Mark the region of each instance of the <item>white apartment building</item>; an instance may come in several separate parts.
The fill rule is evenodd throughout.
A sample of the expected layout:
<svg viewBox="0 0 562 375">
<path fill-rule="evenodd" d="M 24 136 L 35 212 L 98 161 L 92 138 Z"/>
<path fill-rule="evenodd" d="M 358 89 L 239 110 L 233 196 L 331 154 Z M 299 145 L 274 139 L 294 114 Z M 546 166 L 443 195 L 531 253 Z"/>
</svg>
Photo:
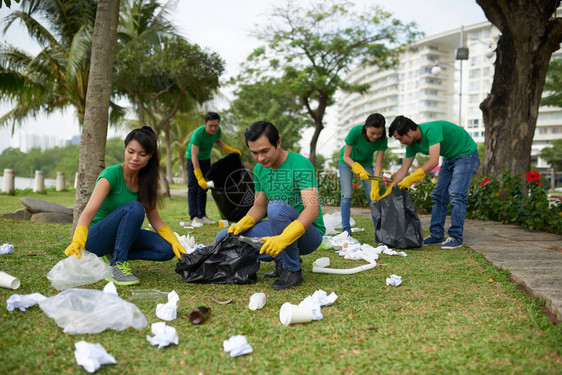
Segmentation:
<svg viewBox="0 0 562 375">
<path fill-rule="evenodd" d="M 398 114 L 409 117 L 418 123 L 437 120 L 446 120 L 464 127 L 477 143 L 484 143 L 484 124 L 479 104 L 485 99 L 492 86 L 494 72 L 495 48 L 500 32 L 488 22 L 482 22 L 435 35 L 422 38 L 412 44 L 411 48 L 400 56 L 400 62 L 397 68 L 391 71 L 380 71 L 375 67 L 360 67 L 350 72 L 345 79 L 351 83 L 369 83 L 370 89 L 366 95 L 339 93 L 337 99 L 337 119 L 339 126 L 338 142 L 343 145 L 345 137 L 350 128 L 363 122 L 370 113 L 378 112 L 384 115 L 388 125 Z M 552 139 L 562 138 L 562 108 L 552 107 L 540 107 L 532 151 L 532 159 L 539 169 L 546 170 L 549 166 L 537 156 L 541 149 L 550 145 Z M 403 157 L 405 150 L 394 138 L 389 138 L 389 148 Z M 468 59 L 457 59 L 456 53 L 460 46 L 468 50 Z M 393 173 L 399 166 L 393 166 Z"/>
<path fill-rule="evenodd" d="M 65 145 L 65 141 L 62 139 L 55 136 L 43 134 L 38 134 L 30 133 L 21 132 L 14 134 L 12 138 L 11 137 L 10 147 L 17 148 L 22 152 L 27 152 L 33 148 L 39 148 L 43 151 L 52 148 L 57 147 L 61 147 Z"/>
</svg>

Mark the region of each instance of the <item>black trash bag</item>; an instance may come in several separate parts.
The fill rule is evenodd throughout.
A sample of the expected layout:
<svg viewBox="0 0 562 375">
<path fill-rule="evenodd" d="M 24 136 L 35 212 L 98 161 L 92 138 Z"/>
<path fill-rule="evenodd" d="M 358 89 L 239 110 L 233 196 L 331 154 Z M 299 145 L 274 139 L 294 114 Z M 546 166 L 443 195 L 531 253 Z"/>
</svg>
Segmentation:
<svg viewBox="0 0 562 375">
<path fill-rule="evenodd" d="M 245 243 L 239 241 L 237 236 L 229 233 L 214 244 L 198 249 L 190 254 L 183 254 L 176 266 L 176 273 L 180 274 L 189 283 L 243 284 L 249 284 L 256 283 L 257 279 L 257 273 L 260 267 L 260 263 L 256 249 Z"/>
<path fill-rule="evenodd" d="M 241 157 L 236 152 L 225 156 L 213 164 L 210 169 L 205 175 L 206 181 L 213 181 L 215 186 L 211 191 L 213 197 L 216 203 L 222 218 L 231 221 L 237 221 L 247 214 L 254 202 L 254 183 L 253 178 L 248 170 L 243 163 Z"/>
<path fill-rule="evenodd" d="M 376 241 L 392 248 L 406 249 L 411 248 L 420 248 L 423 244 L 423 235 L 421 222 L 417 214 L 412 200 L 407 189 L 401 189 L 395 185 L 390 194 L 382 199 L 371 203 L 371 211 L 377 226 L 375 237 Z"/>
</svg>

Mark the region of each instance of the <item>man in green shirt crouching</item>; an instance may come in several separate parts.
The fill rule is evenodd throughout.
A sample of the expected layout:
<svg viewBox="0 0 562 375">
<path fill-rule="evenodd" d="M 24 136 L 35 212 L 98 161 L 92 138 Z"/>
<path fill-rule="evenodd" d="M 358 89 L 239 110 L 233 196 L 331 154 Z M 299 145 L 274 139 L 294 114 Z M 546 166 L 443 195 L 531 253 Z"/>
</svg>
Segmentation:
<svg viewBox="0 0 562 375">
<path fill-rule="evenodd" d="M 319 200 L 318 189 L 314 168 L 311 162 L 303 156 L 283 149 L 277 128 L 271 122 L 259 121 L 252 124 L 245 132 L 245 141 L 257 163 L 254 169 L 255 202 L 246 215 L 237 223 L 228 228 L 228 232 L 249 237 L 258 237 L 263 244 L 258 254 L 261 261 L 276 261 L 275 270 L 263 276 L 279 278 L 271 285 L 274 290 L 287 289 L 301 284 L 303 280 L 300 256 L 312 253 L 321 243 L 325 229 Z M 217 234 L 217 240 L 227 234 L 226 229 Z M 268 220 L 262 220 L 267 215 Z"/>
<path fill-rule="evenodd" d="M 467 194 L 473 176 L 476 172 L 480 164 L 476 143 L 468 133 L 461 127 L 448 121 L 435 121 L 419 124 L 404 116 L 397 116 L 389 127 L 389 136 L 393 136 L 402 144 L 406 145 L 406 154 L 401 166 L 394 176 L 394 180 L 400 188 L 409 188 L 413 183 L 422 179 L 438 165 L 440 156 L 444 157 L 443 162 L 439 170 L 437 181 L 431 195 L 433 205 L 430 226 L 430 235 L 424 239 L 423 245 L 442 244 L 441 249 L 454 249 L 463 245 L 463 230 L 466 214 Z M 429 155 L 429 160 L 421 167 L 405 178 L 417 152 Z M 449 202 L 451 206 L 451 226 L 448 231 L 448 239 L 444 238 L 444 225 L 447 214 Z"/>
</svg>

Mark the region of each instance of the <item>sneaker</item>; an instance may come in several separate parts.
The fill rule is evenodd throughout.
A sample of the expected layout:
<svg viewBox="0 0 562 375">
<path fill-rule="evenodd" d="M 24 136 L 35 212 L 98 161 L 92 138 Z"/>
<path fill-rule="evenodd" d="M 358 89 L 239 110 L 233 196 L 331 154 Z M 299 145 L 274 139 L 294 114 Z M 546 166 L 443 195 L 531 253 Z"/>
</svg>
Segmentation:
<svg viewBox="0 0 562 375">
<path fill-rule="evenodd" d="M 204 224 L 201 218 L 195 217 L 192 221 L 191 226 L 196 227 L 202 227 Z"/>
<path fill-rule="evenodd" d="M 461 240 L 450 237 L 442 244 L 441 249 L 453 249 L 461 247 L 463 244 Z"/>
<path fill-rule="evenodd" d="M 113 259 L 113 255 L 111 254 L 105 254 L 107 255 L 102 256 L 102 260 L 109 265 L 111 264 L 111 260 Z"/>
<path fill-rule="evenodd" d="M 431 235 L 427 237 L 426 237 L 423 242 L 423 246 L 430 245 L 439 244 L 443 244 L 444 239 L 440 239 L 440 240 L 437 239 Z"/>
<path fill-rule="evenodd" d="M 133 274 L 129 267 L 128 262 L 117 262 L 115 266 L 112 267 L 113 277 L 105 279 L 107 282 L 112 281 L 114 284 L 124 286 L 139 284 L 140 280 L 135 276 Z"/>
<path fill-rule="evenodd" d="M 274 270 L 264 274 L 264 277 L 271 278 L 276 278 L 280 277 L 283 270 L 282 265 L 282 260 L 278 260 L 280 261 L 275 262 L 275 268 Z"/>
<path fill-rule="evenodd" d="M 282 290 L 301 285 L 303 280 L 302 270 L 300 269 L 297 271 L 292 271 L 285 269 L 283 269 L 279 278 L 272 284 L 271 288 L 275 290 Z"/>
<path fill-rule="evenodd" d="M 203 224 L 216 224 L 216 221 L 214 221 L 207 216 L 205 215 L 204 217 L 199 220 L 201 220 Z"/>
</svg>

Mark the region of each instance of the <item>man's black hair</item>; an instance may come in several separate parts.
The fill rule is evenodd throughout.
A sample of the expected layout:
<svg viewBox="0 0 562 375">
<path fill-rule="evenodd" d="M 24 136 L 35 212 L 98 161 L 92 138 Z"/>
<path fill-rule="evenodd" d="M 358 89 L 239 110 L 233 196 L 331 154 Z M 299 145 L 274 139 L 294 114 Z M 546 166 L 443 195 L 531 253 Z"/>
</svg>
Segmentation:
<svg viewBox="0 0 562 375">
<path fill-rule="evenodd" d="M 394 132 L 396 132 L 401 136 L 405 135 L 410 130 L 414 130 L 414 131 L 418 128 L 417 124 L 407 117 L 400 115 L 395 118 L 392 122 L 389 128 L 389 133 L 387 134 L 391 137 L 394 136 Z"/>
<path fill-rule="evenodd" d="M 280 138 L 277 128 L 271 123 L 266 121 L 258 121 L 251 124 L 246 130 L 244 134 L 246 144 L 247 146 L 249 141 L 255 141 L 263 135 L 265 135 L 273 146 L 276 147 Z"/>
<path fill-rule="evenodd" d="M 206 113 L 205 118 L 205 123 L 212 120 L 218 120 L 220 123 L 220 116 L 219 114 L 215 112 L 210 112 L 210 111 Z"/>
</svg>

